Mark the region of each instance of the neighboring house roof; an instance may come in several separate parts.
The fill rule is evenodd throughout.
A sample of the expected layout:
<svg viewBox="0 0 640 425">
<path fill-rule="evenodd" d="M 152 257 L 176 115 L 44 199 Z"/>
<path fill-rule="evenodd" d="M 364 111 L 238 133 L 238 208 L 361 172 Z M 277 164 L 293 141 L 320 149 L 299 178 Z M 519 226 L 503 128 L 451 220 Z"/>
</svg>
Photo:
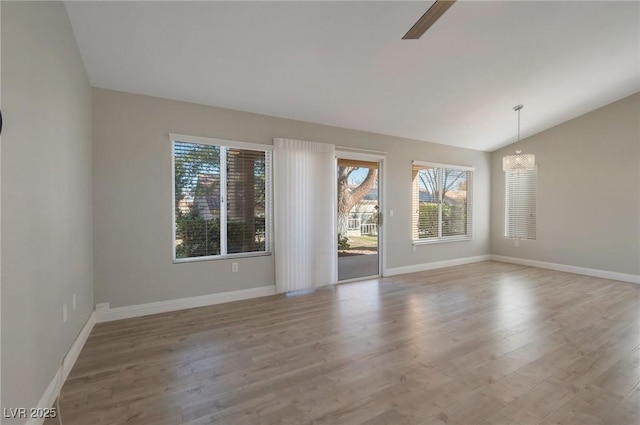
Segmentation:
<svg viewBox="0 0 640 425">
<path fill-rule="evenodd" d="M 467 194 L 466 190 L 456 190 L 454 191 L 450 190 L 446 192 L 446 197 L 449 201 L 454 202 L 454 200 L 462 200 L 466 199 Z M 426 191 L 421 189 L 419 193 L 419 202 L 436 202 L 436 196 Z M 378 188 L 372 188 L 369 192 L 362 200 L 378 200 Z M 447 201 L 447 199 L 444 200 Z"/>
<path fill-rule="evenodd" d="M 219 217 L 221 207 L 220 196 L 219 175 L 215 174 L 199 174 L 196 186 L 196 191 L 199 195 L 195 197 L 194 201 L 202 217 L 209 219 L 215 217 Z M 243 219 L 245 215 L 244 209 L 248 207 L 243 200 L 245 198 L 236 194 L 236 198 L 231 198 L 230 206 L 231 208 L 228 212 L 229 219 Z M 253 213 L 258 216 L 264 215 L 265 211 L 264 206 L 256 202 L 252 205 Z"/>
<path fill-rule="evenodd" d="M 220 210 L 220 198 L 219 185 L 220 177 L 216 174 L 199 174 L 196 187 L 205 187 L 205 189 L 197 190 L 196 192 L 204 193 L 204 196 L 198 196 L 196 201 L 201 213 L 207 212 L 216 216 Z M 206 207 L 208 211 L 201 211 Z M 200 202 L 203 200 L 206 202 L 206 206 L 204 202 Z"/>
<path fill-rule="evenodd" d="M 420 190 L 419 193 L 419 202 L 423 202 L 432 203 L 437 201 L 436 196 L 426 191 Z"/>
<path fill-rule="evenodd" d="M 444 202 L 448 204 L 454 204 L 458 202 L 466 200 L 466 190 L 459 190 L 457 191 L 450 191 L 446 192 Z M 430 203 L 437 202 L 437 198 L 435 195 L 424 190 L 419 190 L 419 202 L 425 202 Z"/>
<path fill-rule="evenodd" d="M 220 210 L 220 197 L 218 196 L 208 195 L 205 197 L 209 210 L 212 212 L 216 212 Z"/>
<path fill-rule="evenodd" d="M 211 185 L 215 183 L 219 182 L 220 178 L 218 174 L 199 174 L 197 184 L 200 185 Z"/>
<path fill-rule="evenodd" d="M 364 197 L 363 200 L 378 200 L 378 187 L 374 185 Z M 353 191 L 354 189 L 358 187 L 358 184 L 350 184 L 349 187 L 349 191 Z"/>
<path fill-rule="evenodd" d="M 378 189 L 377 187 L 373 187 L 367 194 L 363 199 L 364 200 L 378 200 Z"/>
</svg>

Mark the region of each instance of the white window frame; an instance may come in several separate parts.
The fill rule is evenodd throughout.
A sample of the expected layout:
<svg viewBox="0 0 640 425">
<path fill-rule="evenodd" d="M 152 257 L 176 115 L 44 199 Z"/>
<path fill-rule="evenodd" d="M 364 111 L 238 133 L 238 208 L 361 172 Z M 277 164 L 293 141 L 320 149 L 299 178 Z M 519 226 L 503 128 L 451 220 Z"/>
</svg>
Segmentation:
<svg viewBox="0 0 640 425">
<path fill-rule="evenodd" d="M 473 197 L 474 187 L 473 183 L 475 175 L 475 167 L 438 163 L 414 160 L 412 163 L 412 171 L 414 166 L 434 168 L 441 169 L 445 168 L 471 172 L 471 179 L 467 183 L 467 235 L 442 236 L 442 173 L 438 173 L 438 231 L 439 237 L 412 239 L 412 245 L 420 245 L 440 243 L 466 241 L 473 240 Z M 414 220 L 414 213 L 413 208 L 414 196 L 412 192 L 412 204 L 410 221 L 413 234 Z M 416 183 L 412 180 L 412 187 Z M 418 201 L 418 209 L 419 207 L 419 199 Z"/>
<path fill-rule="evenodd" d="M 272 156 L 273 146 L 269 145 L 189 135 L 170 133 L 169 136 L 171 148 L 171 173 L 172 179 L 171 183 L 172 221 L 172 260 L 175 264 L 235 258 L 266 256 L 272 254 L 273 227 L 272 184 Z M 220 147 L 220 185 L 221 189 L 220 228 L 220 255 L 216 255 L 182 258 L 176 258 L 176 236 L 175 159 L 175 142 L 199 144 Z M 226 191 L 227 182 L 226 169 L 226 156 L 229 148 L 234 149 L 243 149 L 264 152 L 269 155 L 265 168 L 265 250 L 252 252 L 227 254 L 227 230 L 226 226 L 227 222 Z"/>
</svg>

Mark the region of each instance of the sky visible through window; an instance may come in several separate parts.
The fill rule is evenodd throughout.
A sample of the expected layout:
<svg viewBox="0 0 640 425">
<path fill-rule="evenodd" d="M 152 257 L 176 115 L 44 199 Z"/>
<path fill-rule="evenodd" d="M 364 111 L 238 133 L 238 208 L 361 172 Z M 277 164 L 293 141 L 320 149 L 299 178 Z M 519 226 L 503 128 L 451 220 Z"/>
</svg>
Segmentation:
<svg viewBox="0 0 640 425">
<path fill-rule="evenodd" d="M 350 185 L 355 185 L 361 183 L 366 177 L 368 173 L 369 169 L 370 168 L 359 167 L 359 168 L 349 175 L 348 181 Z"/>
</svg>

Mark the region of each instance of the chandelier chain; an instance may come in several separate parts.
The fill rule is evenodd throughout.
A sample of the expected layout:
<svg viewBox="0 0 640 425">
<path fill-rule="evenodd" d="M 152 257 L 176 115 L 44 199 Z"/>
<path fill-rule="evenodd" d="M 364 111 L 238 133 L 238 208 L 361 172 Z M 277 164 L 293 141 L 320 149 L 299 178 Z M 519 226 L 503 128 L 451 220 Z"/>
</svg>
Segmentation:
<svg viewBox="0 0 640 425">
<path fill-rule="evenodd" d="M 525 107 L 521 104 L 516 106 L 512 109 L 518 113 L 517 130 L 517 140 L 519 143 L 520 139 L 520 111 Z"/>
</svg>

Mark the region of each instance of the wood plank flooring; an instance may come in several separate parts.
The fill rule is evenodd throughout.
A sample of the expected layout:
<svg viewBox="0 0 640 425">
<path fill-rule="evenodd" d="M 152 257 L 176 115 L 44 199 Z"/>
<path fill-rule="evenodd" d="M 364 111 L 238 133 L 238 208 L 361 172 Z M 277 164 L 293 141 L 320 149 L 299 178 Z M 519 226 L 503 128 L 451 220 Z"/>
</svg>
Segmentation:
<svg viewBox="0 0 640 425">
<path fill-rule="evenodd" d="M 341 285 L 295 296 L 281 295 L 96 325 L 62 391 L 60 406 L 64 425 L 177 425 L 230 424 L 235 425 L 316 424 L 339 425 L 498 425 L 513 424 L 638 425 L 640 421 L 640 285 L 495 262 L 482 263 Z"/>
</svg>

